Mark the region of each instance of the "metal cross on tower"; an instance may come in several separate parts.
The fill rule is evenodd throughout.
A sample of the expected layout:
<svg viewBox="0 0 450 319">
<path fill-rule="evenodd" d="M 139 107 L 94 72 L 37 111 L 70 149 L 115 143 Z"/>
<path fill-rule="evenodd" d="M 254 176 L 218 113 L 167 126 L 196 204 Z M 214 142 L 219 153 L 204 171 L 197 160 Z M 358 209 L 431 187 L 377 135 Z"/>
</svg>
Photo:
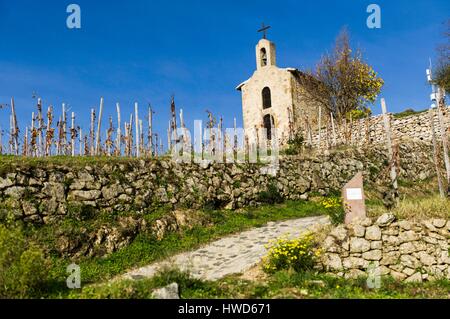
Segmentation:
<svg viewBox="0 0 450 319">
<path fill-rule="evenodd" d="M 256 32 L 262 32 L 263 34 L 263 39 L 266 39 L 267 34 L 267 30 L 271 28 L 271 26 L 265 26 L 263 22 L 262 25 L 261 29 L 260 29 Z"/>
</svg>

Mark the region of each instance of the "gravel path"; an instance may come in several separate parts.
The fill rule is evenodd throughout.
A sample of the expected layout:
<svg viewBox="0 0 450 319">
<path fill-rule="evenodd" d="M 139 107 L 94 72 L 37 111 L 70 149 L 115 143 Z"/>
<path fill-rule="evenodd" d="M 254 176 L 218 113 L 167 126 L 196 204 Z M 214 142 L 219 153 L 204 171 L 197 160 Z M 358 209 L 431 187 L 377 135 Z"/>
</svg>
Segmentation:
<svg viewBox="0 0 450 319">
<path fill-rule="evenodd" d="M 223 238 L 202 247 L 196 250 L 179 254 L 163 261 L 148 265 L 131 271 L 120 277 L 123 279 L 139 279 L 151 277 L 161 269 L 174 267 L 178 268 L 182 271 L 188 271 L 193 277 L 208 280 L 216 280 L 230 274 L 241 273 L 260 262 L 261 258 L 266 255 L 266 250 L 265 246 L 269 241 L 280 237 L 284 235 L 291 237 L 296 237 L 303 233 L 312 226 L 329 223 L 328 217 L 322 216 L 317 216 L 278 222 L 270 222 L 266 225 L 260 228 L 256 228 Z"/>
</svg>

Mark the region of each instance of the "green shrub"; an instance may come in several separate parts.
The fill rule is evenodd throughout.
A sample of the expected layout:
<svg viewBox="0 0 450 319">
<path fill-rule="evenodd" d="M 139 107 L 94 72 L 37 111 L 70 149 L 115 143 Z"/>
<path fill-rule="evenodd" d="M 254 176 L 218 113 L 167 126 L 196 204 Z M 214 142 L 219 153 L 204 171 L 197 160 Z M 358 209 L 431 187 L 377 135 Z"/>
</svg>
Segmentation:
<svg viewBox="0 0 450 319">
<path fill-rule="evenodd" d="M 287 143 L 287 147 L 284 151 L 284 154 L 289 155 L 297 155 L 301 153 L 302 147 L 304 143 L 304 138 L 302 134 L 301 133 L 297 133 L 293 138 L 289 139 Z"/>
<path fill-rule="evenodd" d="M 168 269 L 163 269 L 158 272 L 151 278 L 144 278 L 140 280 L 127 280 L 111 282 L 98 285 L 89 285 L 80 290 L 74 290 L 69 293 L 68 298 L 75 299 L 145 299 L 152 298 L 153 291 L 158 288 L 164 287 L 174 282 L 178 284 L 181 298 L 193 298 L 207 298 L 211 296 L 221 298 L 225 297 L 223 288 L 215 284 L 215 282 L 204 281 L 192 277 L 189 273 L 170 268 Z"/>
<path fill-rule="evenodd" d="M 223 200 L 221 200 L 217 198 L 207 199 L 203 204 L 203 210 L 206 211 L 211 211 L 223 209 L 226 206 L 227 202 Z"/>
<path fill-rule="evenodd" d="M 72 202 L 74 203 L 69 203 L 67 207 L 67 216 L 78 221 L 86 221 L 93 218 L 95 216 L 96 210 L 95 208 L 89 205 L 78 203 Z"/>
<path fill-rule="evenodd" d="M 265 191 L 260 192 L 258 196 L 258 200 L 260 203 L 273 204 L 281 203 L 284 201 L 282 196 L 278 189 L 278 188 L 274 183 L 270 183 L 272 184 L 269 184 L 267 190 Z"/>
<path fill-rule="evenodd" d="M 336 197 L 330 197 L 322 200 L 321 204 L 325 208 L 328 215 L 329 215 L 331 222 L 335 225 L 343 223 L 345 218 L 345 211 L 343 207 L 342 201 L 340 198 Z"/>
<path fill-rule="evenodd" d="M 366 108 L 362 109 L 356 109 L 349 111 L 346 115 L 347 119 L 350 120 L 350 119 L 354 120 L 358 120 L 364 118 L 371 115 L 372 113 L 371 109 L 369 108 Z"/>
<path fill-rule="evenodd" d="M 25 238 L 20 228 L 10 229 L 3 225 L 0 225 L 0 298 L 18 298 L 35 297 L 42 289 L 47 280 L 47 276 L 48 264 L 41 249 L 33 244 L 28 242 Z"/>
<path fill-rule="evenodd" d="M 407 117 L 413 115 L 419 114 L 424 112 L 423 110 L 419 111 L 416 111 L 410 108 L 407 109 L 402 112 L 394 114 L 394 118 L 402 118 Z"/>
<path fill-rule="evenodd" d="M 268 273 L 274 273 L 281 270 L 287 270 L 291 269 L 298 272 L 310 270 L 314 267 L 316 260 L 320 255 L 321 251 L 314 239 L 312 234 L 308 233 L 299 238 L 290 240 L 283 238 L 277 240 L 270 248 L 267 256 L 263 260 L 263 270 Z"/>
</svg>

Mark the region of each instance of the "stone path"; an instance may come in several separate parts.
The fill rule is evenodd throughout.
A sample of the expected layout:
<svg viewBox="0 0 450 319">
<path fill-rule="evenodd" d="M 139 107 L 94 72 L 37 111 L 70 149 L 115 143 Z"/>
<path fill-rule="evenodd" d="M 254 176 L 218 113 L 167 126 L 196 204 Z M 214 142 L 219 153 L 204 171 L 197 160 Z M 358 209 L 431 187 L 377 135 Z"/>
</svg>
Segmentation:
<svg viewBox="0 0 450 319">
<path fill-rule="evenodd" d="M 266 255 L 267 251 L 265 246 L 271 240 L 276 239 L 284 235 L 291 237 L 296 237 L 305 232 L 312 226 L 329 223 L 328 217 L 324 216 L 317 216 L 279 222 L 270 222 L 265 226 L 253 229 L 237 234 L 226 237 L 211 243 L 194 251 L 187 252 L 176 255 L 166 260 L 149 265 L 129 272 L 120 277 L 122 279 L 139 279 L 151 277 L 157 273 L 160 269 L 176 267 L 182 271 L 188 271 L 194 278 L 198 278 L 206 280 L 216 280 L 233 273 L 241 273 L 260 262 L 261 258 Z"/>
</svg>

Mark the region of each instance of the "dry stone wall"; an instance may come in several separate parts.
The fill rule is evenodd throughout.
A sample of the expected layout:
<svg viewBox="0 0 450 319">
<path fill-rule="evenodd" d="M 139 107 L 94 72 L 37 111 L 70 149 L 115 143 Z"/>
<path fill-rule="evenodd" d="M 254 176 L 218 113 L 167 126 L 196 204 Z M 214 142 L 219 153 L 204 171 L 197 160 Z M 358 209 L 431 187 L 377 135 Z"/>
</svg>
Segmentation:
<svg viewBox="0 0 450 319">
<path fill-rule="evenodd" d="M 275 185 L 282 197 L 293 200 L 306 199 L 311 192 L 326 194 L 333 190 L 338 190 L 359 171 L 363 170 L 366 180 L 383 184 L 388 173 L 386 168 L 387 158 L 385 149 L 376 147 L 368 149 L 350 149 L 321 155 L 295 156 L 280 157 L 279 169 L 275 176 L 266 174 L 262 164 L 223 164 L 217 163 L 206 165 L 192 163 L 178 164 L 168 158 L 141 160 L 121 160 L 101 161 L 87 165 L 53 164 L 49 161 L 33 161 L 34 165 L 16 164 L 0 168 L 0 218 L 11 211 L 16 218 L 35 223 L 48 223 L 55 219 L 62 218 L 70 211 L 76 209 L 91 208 L 95 211 L 151 213 L 158 206 L 170 206 L 174 209 L 181 208 L 199 208 L 205 205 L 231 209 L 257 204 L 261 192 L 267 191 L 270 185 Z M 408 181 L 423 180 L 433 176 L 433 163 L 429 146 L 421 143 L 400 145 L 401 168 L 399 177 Z"/>
<path fill-rule="evenodd" d="M 348 124 L 351 135 L 346 139 L 344 134 L 344 130 L 337 130 L 336 138 L 337 144 L 346 144 L 361 145 L 385 143 L 386 137 L 383 119 L 383 115 L 379 115 L 354 121 L 352 125 Z M 400 118 L 398 118 L 390 113 L 389 116 L 393 139 L 398 142 L 411 140 L 416 141 L 430 142 L 432 138 L 431 135 L 431 125 L 428 111 Z M 330 128 L 327 136 L 327 132 L 324 127 L 321 132 L 321 147 L 326 147 L 327 139 L 330 145 L 333 141 L 333 136 Z M 447 107 L 443 115 L 444 124 L 448 132 L 450 129 L 450 107 Z M 433 120 L 437 136 L 440 137 L 440 123 L 436 112 Z M 312 142 L 314 146 L 318 146 L 319 142 L 319 135 L 317 131 L 312 137 Z"/>
<path fill-rule="evenodd" d="M 450 240 L 450 220 L 436 219 L 414 222 L 405 220 L 395 221 L 395 217 L 391 214 L 385 214 L 375 221 L 368 218 L 360 220 L 348 225 L 341 225 L 333 229 L 323 243 L 324 254 L 322 260 L 325 270 L 333 274 L 350 278 L 366 275 L 370 272 L 382 276 L 389 275 L 396 279 L 401 280 L 419 282 L 426 280 L 445 278 L 450 279 L 450 258 L 449 254 Z"/>
</svg>

